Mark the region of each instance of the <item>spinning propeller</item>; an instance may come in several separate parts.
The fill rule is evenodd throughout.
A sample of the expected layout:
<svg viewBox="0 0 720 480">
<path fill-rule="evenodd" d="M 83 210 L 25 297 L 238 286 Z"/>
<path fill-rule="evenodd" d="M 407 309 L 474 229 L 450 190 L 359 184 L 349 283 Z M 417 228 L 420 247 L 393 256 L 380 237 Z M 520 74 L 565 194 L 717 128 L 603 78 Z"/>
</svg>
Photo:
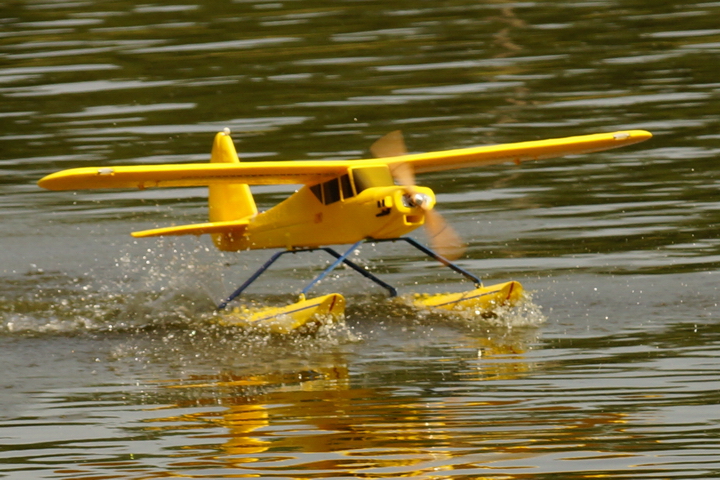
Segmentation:
<svg viewBox="0 0 720 480">
<path fill-rule="evenodd" d="M 466 246 L 458 234 L 444 219 L 441 214 L 434 210 L 435 203 L 434 199 L 415 190 L 415 175 L 413 167 L 406 163 L 401 163 L 393 166 L 391 171 L 397 182 L 406 188 L 408 201 L 411 205 L 418 206 L 423 210 L 425 218 L 425 225 L 430 244 L 437 253 L 450 260 L 454 260 L 462 256 Z M 377 140 L 370 148 L 371 153 L 377 158 L 384 158 L 408 155 L 402 132 L 398 130 L 389 133 Z"/>
</svg>

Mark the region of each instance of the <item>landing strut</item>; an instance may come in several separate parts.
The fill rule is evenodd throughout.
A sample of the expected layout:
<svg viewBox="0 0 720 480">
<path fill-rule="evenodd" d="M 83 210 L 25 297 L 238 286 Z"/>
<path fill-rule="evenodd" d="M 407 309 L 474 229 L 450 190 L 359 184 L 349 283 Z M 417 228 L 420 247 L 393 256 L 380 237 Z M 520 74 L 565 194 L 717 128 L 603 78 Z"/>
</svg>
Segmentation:
<svg viewBox="0 0 720 480">
<path fill-rule="evenodd" d="M 362 244 L 367 242 L 378 243 L 404 241 L 431 258 L 436 260 L 452 270 L 462 275 L 474 283 L 477 289 L 482 286 L 481 279 L 455 264 L 410 237 L 400 237 L 396 238 L 376 240 L 372 239 L 362 240 L 354 244 L 342 254 L 329 247 L 285 250 L 276 252 L 238 288 L 222 302 L 218 305 L 217 310 L 224 310 L 227 305 L 238 297 L 283 255 L 319 251 L 323 251 L 334 257 L 335 261 L 314 278 L 299 294 L 304 298 L 310 289 L 323 279 L 342 263 L 387 290 L 391 298 L 397 296 L 397 289 L 357 264 L 348 259 L 349 255 L 358 249 Z"/>
</svg>

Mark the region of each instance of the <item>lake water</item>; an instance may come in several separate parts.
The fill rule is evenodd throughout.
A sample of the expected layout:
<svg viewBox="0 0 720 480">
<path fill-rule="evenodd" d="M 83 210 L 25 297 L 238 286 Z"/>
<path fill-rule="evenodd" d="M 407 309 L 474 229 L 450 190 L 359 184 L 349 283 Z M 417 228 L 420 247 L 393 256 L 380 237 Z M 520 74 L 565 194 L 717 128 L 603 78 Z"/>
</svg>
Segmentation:
<svg viewBox="0 0 720 480">
<path fill-rule="evenodd" d="M 720 164 L 720 81 L 718 77 L 720 2 L 595 1 L 557 2 L 223 0 L 158 2 L 25 0 L 0 3 L 0 477 L 11 479 L 290 478 L 718 478 L 720 474 Z M 654 132 L 652 141 L 620 150 L 539 162 L 419 176 L 418 182 L 436 190 L 440 210 L 469 244 L 461 264 L 491 283 L 519 279 L 532 294 L 530 301 L 492 321 L 427 315 L 384 300 L 382 289 L 342 271 L 318 289 L 345 293 L 349 302 L 347 325 L 308 337 L 270 338 L 216 326 L 212 307 L 267 258 L 270 252 L 218 253 L 207 238 L 133 239 L 129 231 L 205 220 L 207 213 L 205 188 L 134 191 L 50 192 L 37 188 L 38 178 L 61 169 L 81 166 L 207 162 L 213 134 L 230 127 L 240 156 L 252 160 L 367 158 L 369 145 L 382 134 L 401 128 L 412 153 L 636 128 Z M 465 285 L 404 246 L 365 245 L 359 258 L 405 293 L 462 289 Z M 251 300 L 280 304 L 326 262 L 322 257 L 294 257 L 283 261 L 248 293 Z M 260 187 L 254 190 L 260 208 L 269 208 L 293 191 L 285 187 Z"/>
</svg>

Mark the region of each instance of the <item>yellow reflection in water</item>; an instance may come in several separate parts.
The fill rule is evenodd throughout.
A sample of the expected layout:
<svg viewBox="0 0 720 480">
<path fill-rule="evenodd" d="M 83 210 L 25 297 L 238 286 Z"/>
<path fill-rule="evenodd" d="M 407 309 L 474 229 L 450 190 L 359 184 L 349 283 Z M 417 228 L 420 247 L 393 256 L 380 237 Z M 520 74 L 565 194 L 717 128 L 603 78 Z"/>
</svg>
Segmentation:
<svg viewBox="0 0 720 480">
<path fill-rule="evenodd" d="M 633 454 L 613 451 L 606 439 L 632 441 L 632 436 L 622 430 L 627 420 L 624 412 L 588 412 L 576 407 L 551 402 L 522 392 L 522 383 L 539 377 L 527 375 L 547 366 L 532 364 L 525 355 L 535 336 L 534 330 L 490 333 L 479 338 L 466 336 L 452 357 L 428 357 L 423 371 L 398 369 L 398 360 L 378 361 L 363 366 L 362 375 L 351 375 L 345 353 L 320 354 L 294 362 L 259 363 L 254 372 L 229 369 L 213 375 L 198 375 L 161 381 L 158 396 L 165 400 L 163 407 L 145 410 L 151 417 L 141 421 L 143 434 L 162 447 L 156 456 L 143 455 L 126 462 L 99 462 L 63 472 L 73 478 L 101 478 L 89 476 L 102 470 L 102 478 L 244 478 L 313 478 L 336 477 L 388 478 L 420 477 L 427 478 L 484 478 L 521 478 L 538 469 L 543 461 L 614 460 Z M 511 383 L 511 392 L 496 393 L 497 385 Z"/>
<path fill-rule="evenodd" d="M 312 476 L 391 478 L 414 477 L 446 478 L 460 474 L 481 478 L 480 473 L 491 470 L 494 475 L 503 471 L 507 478 L 518 478 L 537 466 L 525 459 L 542 457 L 550 450 L 580 446 L 602 457 L 602 439 L 611 429 L 616 437 L 626 419 L 622 413 L 601 412 L 588 415 L 574 408 L 561 405 L 534 406 L 520 394 L 515 398 L 483 398 L 477 382 L 520 381 L 534 367 L 525 357 L 525 344 L 521 337 L 487 335 L 463 346 L 466 351 L 481 353 L 467 362 L 471 367 L 457 373 L 456 391 L 443 395 L 431 391 L 434 385 L 414 384 L 414 373 L 401 372 L 387 385 L 362 386 L 362 378 L 352 381 L 344 355 L 325 356 L 296 370 L 249 375 L 226 372 L 216 375 L 163 382 L 167 390 L 187 393 L 172 409 L 183 409 L 199 405 L 218 405 L 219 409 L 211 412 L 206 409 L 150 420 L 147 430 L 172 432 L 183 428 L 195 443 L 174 454 L 168 466 L 175 476 L 193 478 L 242 477 L 253 476 L 262 477 L 305 478 Z M 445 368 L 442 361 L 427 367 L 430 371 Z M 473 386 L 462 395 L 465 384 Z"/>
</svg>

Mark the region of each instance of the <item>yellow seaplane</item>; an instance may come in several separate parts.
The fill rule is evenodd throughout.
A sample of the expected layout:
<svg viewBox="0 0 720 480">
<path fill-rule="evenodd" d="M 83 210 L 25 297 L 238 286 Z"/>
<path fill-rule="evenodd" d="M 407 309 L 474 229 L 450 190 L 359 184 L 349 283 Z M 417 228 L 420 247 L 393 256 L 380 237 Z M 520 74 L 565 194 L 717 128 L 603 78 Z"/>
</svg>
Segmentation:
<svg viewBox="0 0 720 480">
<path fill-rule="evenodd" d="M 337 267 L 343 264 L 386 289 L 391 298 L 397 295 L 396 288 L 347 258 L 365 242 L 403 241 L 470 280 L 475 286 L 468 292 L 415 296 L 414 305 L 419 308 L 488 312 L 502 305 L 512 305 L 522 297 L 522 285 L 515 281 L 485 287 L 479 278 L 453 262 L 464 254 L 464 245 L 456 233 L 435 210 L 436 198 L 431 188 L 416 185 L 415 174 L 492 165 L 596 152 L 634 144 L 651 138 L 649 131 L 633 130 L 408 155 L 400 132 L 392 132 L 373 144 L 370 151 L 376 158 L 359 160 L 280 161 L 240 162 L 229 129 L 215 135 L 209 163 L 132 166 L 110 166 L 75 168 L 51 174 L 38 181 L 39 186 L 51 190 L 102 189 L 111 188 L 142 189 L 160 187 L 209 186 L 209 222 L 189 225 L 166 227 L 131 233 L 138 238 L 174 235 L 210 235 L 220 251 L 238 251 L 254 249 L 281 249 L 217 307 L 223 311 L 283 254 L 323 250 L 335 260 L 300 292 L 298 300 L 288 305 L 253 308 L 238 307 L 222 316 L 224 323 L 257 327 L 280 334 L 309 328 L 344 316 L 345 298 L 338 293 L 308 298 L 309 291 Z M 259 213 L 249 185 L 302 184 L 301 188 L 280 203 Z M 431 249 L 405 235 L 424 225 L 427 230 Z M 340 254 L 332 245 L 352 245 Z"/>
</svg>

